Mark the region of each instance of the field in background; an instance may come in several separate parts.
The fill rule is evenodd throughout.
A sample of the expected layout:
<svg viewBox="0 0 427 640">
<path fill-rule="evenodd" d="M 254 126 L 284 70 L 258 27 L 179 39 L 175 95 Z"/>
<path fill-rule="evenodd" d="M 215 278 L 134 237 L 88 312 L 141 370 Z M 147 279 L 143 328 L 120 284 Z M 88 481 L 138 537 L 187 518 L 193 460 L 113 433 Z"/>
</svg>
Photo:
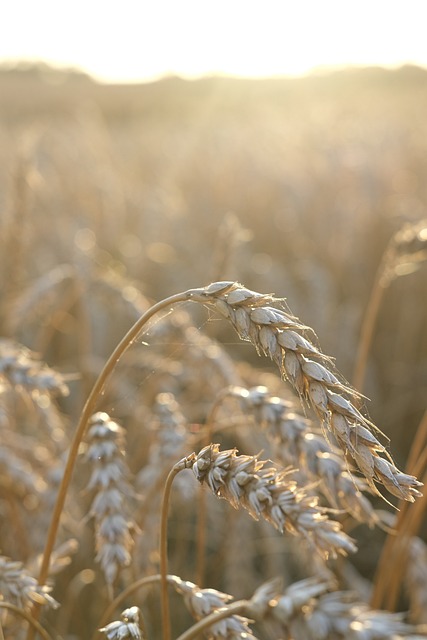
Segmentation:
<svg viewBox="0 0 427 640">
<path fill-rule="evenodd" d="M 189 82 L 174 77 L 154 84 L 137 86 L 99 86 L 82 76 L 0 73 L 0 175 L 1 239 L 5 241 L 16 216 L 21 228 L 19 263 L 9 261 L 7 246 L 2 248 L 3 282 L 6 291 L 12 274 L 21 288 L 59 263 L 80 264 L 86 259 L 78 244 L 78 230 L 93 230 L 104 267 L 125 271 L 152 300 L 218 278 L 241 280 L 246 286 L 286 297 L 292 310 L 315 328 L 325 351 L 335 355 L 345 376 L 351 378 L 361 319 L 381 255 L 390 237 L 401 225 L 427 216 L 427 125 L 425 119 L 427 72 L 414 67 L 393 71 L 367 69 L 301 79 L 254 81 L 215 78 Z M 370 365 L 367 391 L 386 431 L 400 438 L 399 448 L 405 456 L 407 435 L 418 423 L 424 409 L 427 345 L 427 308 L 425 271 L 395 281 L 387 294 L 378 325 Z M 225 219 L 231 213 L 242 230 L 234 248 L 224 247 L 231 234 L 221 235 Z M 228 254 L 221 266 L 221 250 Z"/>
<path fill-rule="evenodd" d="M 335 357 L 338 369 L 351 381 L 363 314 L 383 251 L 397 229 L 427 217 L 427 71 L 409 67 L 394 71 L 375 69 L 355 70 L 299 79 L 245 80 L 213 78 L 189 82 L 175 77 L 141 86 L 102 86 L 79 74 L 61 74 L 50 70 L 0 71 L 0 333 L 36 350 L 49 365 L 70 375 L 71 396 L 62 400 L 61 409 L 75 421 L 94 376 L 134 319 L 125 306 L 136 301 L 140 291 L 150 301 L 217 280 L 236 280 L 253 290 L 283 296 L 293 313 L 315 330 L 323 351 Z M 427 267 L 403 269 L 385 293 L 373 341 L 364 389 L 373 421 L 391 438 L 391 449 L 398 467 L 403 468 L 416 430 L 426 408 L 427 368 Z M 255 368 L 245 374 L 252 384 L 264 384 L 275 367 L 248 348 L 242 347 L 227 326 L 198 311 L 195 325 L 225 345 L 227 353 Z M 359 570 L 371 579 L 383 537 L 381 532 L 360 532 Z M 128 416 L 132 394 L 125 385 L 101 406 L 118 419 Z M 84 305 L 63 301 L 69 267 L 82 284 Z M 187 409 L 194 423 L 213 399 L 207 375 L 205 399 L 189 394 Z M 55 272 L 59 288 L 44 299 L 39 279 Z M 150 381 L 152 394 L 169 389 L 144 369 L 142 382 Z M 103 294 L 94 300 L 91 283 L 103 279 L 109 283 Z M 113 304 L 110 286 L 122 290 L 122 306 Z M 175 367 L 185 349 L 181 334 L 176 347 Z M 24 546 L 17 544 L 1 553 L 18 555 Z"/>
</svg>

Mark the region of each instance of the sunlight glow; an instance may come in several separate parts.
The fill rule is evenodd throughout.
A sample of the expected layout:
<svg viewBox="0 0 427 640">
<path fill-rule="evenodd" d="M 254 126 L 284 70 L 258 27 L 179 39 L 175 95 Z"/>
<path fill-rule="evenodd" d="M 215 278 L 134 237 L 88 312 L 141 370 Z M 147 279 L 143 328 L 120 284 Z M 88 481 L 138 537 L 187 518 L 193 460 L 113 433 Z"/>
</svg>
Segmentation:
<svg viewBox="0 0 427 640">
<path fill-rule="evenodd" d="M 32 3 L 27 0 L 14 0 L 4 9 L 0 37 L 0 61 L 21 59 L 38 60 L 80 68 L 100 79 L 112 81 L 140 81 L 171 73 L 189 77 L 217 73 L 248 76 L 285 75 L 301 74 L 319 66 L 368 65 L 400 65 L 406 63 L 427 65 L 427 50 L 424 33 L 425 0 L 322 0 L 265 0 L 261 1 L 239 0 L 157 0 L 153 2 L 142 0 L 123 0 L 119 3 L 109 3 L 99 0 L 75 0 L 71 3 L 46 0 Z"/>
</svg>

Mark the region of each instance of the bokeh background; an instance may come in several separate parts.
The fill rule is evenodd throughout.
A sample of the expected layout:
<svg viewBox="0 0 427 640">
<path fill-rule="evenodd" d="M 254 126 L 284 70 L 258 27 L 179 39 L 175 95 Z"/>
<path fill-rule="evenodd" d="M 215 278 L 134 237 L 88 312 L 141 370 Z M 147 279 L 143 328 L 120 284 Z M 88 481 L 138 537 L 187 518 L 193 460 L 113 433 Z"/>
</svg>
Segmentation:
<svg viewBox="0 0 427 640">
<path fill-rule="evenodd" d="M 47 282 L 56 298 L 71 272 L 86 282 L 106 276 L 134 303 L 139 291 L 151 301 L 219 279 L 239 280 L 249 288 L 285 297 L 292 312 L 315 330 L 323 351 L 335 357 L 337 368 L 351 381 L 363 317 L 384 251 L 399 228 L 427 219 L 427 49 L 420 33 L 422 2 L 368 3 L 286 3 L 178 3 L 121 3 L 120 15 L 96 1 L 82 9 L 74 2 L 72 11 L 46 1 L 30 7 L 19 1 L 7 8 L 0 51 L 0 324 L 1 335 L 15 337 L 64 373 L 77 374 L 68 411 L 77 414 L 89 382 L 131 322 L 106 301 L 90 308 L 95 365 L 82 366 L 81 308 L 45 299 L 42 282 Z M 422 262 L 397 271 L 385 292 L 373 336 L 364 387 L 372 420 L 390 437 L 397 466 L 403 468 L 412 440 L 426 407 L 427 367 L 427 267 Z M 242 351 L 228 328 L 203 316 L 197 326 L 224 342 L 229 353 L 267 371 L 274 368 L 247 349 Z"/>
</svg>

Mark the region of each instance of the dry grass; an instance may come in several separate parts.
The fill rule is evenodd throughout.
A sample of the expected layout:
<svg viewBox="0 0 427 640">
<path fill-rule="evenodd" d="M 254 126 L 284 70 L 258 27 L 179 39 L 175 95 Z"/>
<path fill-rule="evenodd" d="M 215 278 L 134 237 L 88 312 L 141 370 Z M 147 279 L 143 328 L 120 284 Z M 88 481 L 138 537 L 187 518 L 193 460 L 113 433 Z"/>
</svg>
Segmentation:
<svg viewBox="0 0 427 640">
<path fill-rule="evenodd" d="M 427 340 L 426 270 L 426 123 L 427 79 L 424 71 L 408 68 L 391 73 L 369 70 L 303 80 L 254 82 L 213 79 L 192 83 L 173 79 L 142 87 L 98 87 L 87 79 L 71 75 L 60 87 L 32 73 L 0 73 L 0 336 L 0 638 L 164 638 L 286 638 L 290 640 L 426 638 L 425 500 L 420 482 L 427 482 L 426 420 L 417 428 L 425 411 Z M 347 382 L 356 365 L 355 387 Z"/>
</svg>

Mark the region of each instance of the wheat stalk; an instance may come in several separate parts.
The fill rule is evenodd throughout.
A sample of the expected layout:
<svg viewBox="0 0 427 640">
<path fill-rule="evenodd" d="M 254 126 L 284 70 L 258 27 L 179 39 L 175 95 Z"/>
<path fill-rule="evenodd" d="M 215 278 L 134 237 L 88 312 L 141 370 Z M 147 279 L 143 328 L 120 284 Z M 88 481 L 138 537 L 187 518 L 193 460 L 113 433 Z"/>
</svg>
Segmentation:
<svg viewBox="0 0 427 640">
<path fill-rule="evenodd" d="M 419 537 L 412 537 L 409 544 L 409 551 L 405 578 L 406 590 L 408 595 L 410 608 L 410 617 L 413 622 L 427 624 L 427 546 Z"/>
<path fill-rule="evenodd" d="M 427 261 L 427 220 L 422 220 L 414 224 L 404 225 L 391 239 L 383 255 L 377 271 L 363 320 L 358 348 L 356 356 L 353 377 L 353 382 L 356 387 L 361 390 L 363 385 L 368 357 L 373 337 L 376 322 L 385 291 L 393 280 L 399 276 L 410 274 L 419 268 L 422 262 Z"/>
</svg>

